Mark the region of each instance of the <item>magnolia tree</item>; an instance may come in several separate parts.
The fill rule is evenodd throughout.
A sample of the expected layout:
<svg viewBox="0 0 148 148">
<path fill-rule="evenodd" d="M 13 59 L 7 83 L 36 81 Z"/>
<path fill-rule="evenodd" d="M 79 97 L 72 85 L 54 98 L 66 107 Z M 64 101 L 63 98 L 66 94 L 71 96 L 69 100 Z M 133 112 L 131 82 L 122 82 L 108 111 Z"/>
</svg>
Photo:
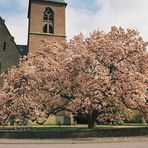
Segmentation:
<svg viewBox="0 0 148 148">
<path fill-rule="evenodd" d="M 45 122 L 48 117 L 52 112 L 54 114 L 65 109 L 66 114 L 75 116 L 79 113 L 84 114 L 88 120 L 88 128 L 94 128 L 96 120 L 100 117 L 103 118 L 112 118 L 123 115 L 127 116 L 132 112 L 129 110 L 137 110 L 144 114 L 148 113 L 148 54 L 146 49 L 147 43 L 139 35 L 139 33 L 132 29 L 125 30 L 121 28 L 112 27 L 110 32 L 106 33 L 98 31 L 92 33 L 89 38 L 84 38 L 82 34 L 76 36 L 67 43 L 63 43 L 59 44 L 55 42 L 49 43 L 45 42 L 43 47 L 36 53 L 25 58 L 21 59 L 19 66 L 15 67 L 8 71 L 8 73 L 4 75 L 4 83 L 0 95 L 1 100 L 0 109 L 0 120 L 1 124 L 6 124 L 11 121 L 22 123 L 26 123 L 30 120 L 41 124 Z"/>
<path fill-rule="evenodd" d="M 63 54 L 62 49 L 64 46 L 53 43 L 52 47 L 50 46 L 47 47 L 46 45 L 34 55 L 31 55 L 22 59 L 20 59 L 20 63 L 18 67 L 14 67 L 8 71 L 8 73 L 3 75 L 3 86 L 0 93 L 1 102 L 0 105 L 0 120 L 1 124 L 15 123 L 22 124 L 26 124 L 30 121 L 35 121 L 39 124 L 43 124 L 51 113 L 55 114 L 63 109 L 63 105 L 65 101 L 61 99 L 60 92 L 61 94 L 62 84 L 63 70 L 61 64 L 62 59 L 66 56 L 61 54 Z"/>
<path fill-rule="evenodd" d="M 110 32 L 106 33 L 97 31 L 91 34 L 89 38 L 84 39 L 82 35 L 74 38 L 69 44 L 71 53 L 73 51 L 72 55 L 75 55 L 67 65 L 71 70 L 72 76 L 75 81 L 77 91 L 75 94 L 75 99 L 69 102 L 68 110 L 72 110 L 75 115 L 79 112 L 84 112 L 88 117 L 88 122 L 90 128 L 94 127 L 94 124 L 98 116 L 104 113 L 111 117 L 112 113 L 129 111 L 124 109 L 125 107 L 134 110 L 138 110 L 144 114 L 148 113 L 148 96 L 147 92 L 148 84 L 148 53 L 146 49 L 147 43 L 143 41 L 143 40 L 136 31 L 128 29 L 129 30 L 125 30 L 121 28 L 112 27 Z"/>
</svg>

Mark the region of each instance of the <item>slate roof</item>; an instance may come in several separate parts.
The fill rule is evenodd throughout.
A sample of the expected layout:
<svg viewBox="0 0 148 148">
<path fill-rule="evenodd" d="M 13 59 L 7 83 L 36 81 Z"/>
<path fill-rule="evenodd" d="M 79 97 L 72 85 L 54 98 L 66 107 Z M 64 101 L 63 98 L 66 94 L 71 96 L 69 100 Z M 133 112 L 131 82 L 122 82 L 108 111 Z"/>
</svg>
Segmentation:
<svg viewBox="0 0 148 148">
<path fill-rule="evenodd" d="M 37 1 L 41 1 L 42 3 L 42 1 L 46 2 L 50 2 L 57 3 L 66 4 L 65 1 L 66 0 L 29 0 L 29 2 L 33 1 L 33 2 Z"/>
<path fill-rule="evenodd" d="M 65 3 L 65 1 L 63 0 L 42 0 L 45 1 L 54 2 L 61 3 Z"/>
<path fill-rule="evenodd" d="M 21 55 L 23 56 L 28 54 L 28 49 L 27 45 L 17 45 L 18 48 Z"/>
</svg>

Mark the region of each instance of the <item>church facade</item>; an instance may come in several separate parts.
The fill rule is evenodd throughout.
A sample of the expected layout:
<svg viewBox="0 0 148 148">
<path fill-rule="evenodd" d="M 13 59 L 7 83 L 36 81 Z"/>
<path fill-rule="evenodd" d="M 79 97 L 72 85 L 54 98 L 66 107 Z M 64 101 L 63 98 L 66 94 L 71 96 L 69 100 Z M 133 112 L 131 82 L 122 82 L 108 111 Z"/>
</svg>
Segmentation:
<svg viewBox="0 0 148 148">
<path fill-rule="evenodd" d="M 30 53 L 33 53 L 40 48 L 41 45 L 43 40 L 50 40 L 61 41 L 65 39 L 66 38 L 65 23 L 65 9 L 67 4 L 66 4 L 64 0 L 31 0 L 29 1 L 28 18 L 29 21 L 28 26 L 28 48 Z"/>
</svg>

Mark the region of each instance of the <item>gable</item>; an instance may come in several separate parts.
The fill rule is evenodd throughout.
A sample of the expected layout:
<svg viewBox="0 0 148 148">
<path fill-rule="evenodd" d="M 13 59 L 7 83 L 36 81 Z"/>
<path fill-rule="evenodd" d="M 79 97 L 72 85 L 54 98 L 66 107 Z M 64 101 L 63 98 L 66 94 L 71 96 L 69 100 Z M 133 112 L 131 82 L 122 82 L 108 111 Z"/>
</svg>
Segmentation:
<svg viewBox="0 0 148 148">
<path fill-rule="evenodd" d="M 14 40 L 14 38 L 10 33 L 8 29 L 5 24 L 5 22 L 0 16 L 0 42 L 2 42 L 7 41 L 12 43 L 12 45 L 13 43 L 16 48 L 18 52 L 19 52 L 19 51 L 16 44 Z"/>
<path fill-rule="evenodd" d="M 5 22 L 0 16 L 0 64 L 1 66 L 0 73 L 7 71 L 7 69 L 11 67 L 13 65 L 17 65 L 19 61 L 20 55 L 20 54 L 15 42 L 14 41 L 14 37 L 12 37 L 8 29 L 5 24 Z"/>
</svg>

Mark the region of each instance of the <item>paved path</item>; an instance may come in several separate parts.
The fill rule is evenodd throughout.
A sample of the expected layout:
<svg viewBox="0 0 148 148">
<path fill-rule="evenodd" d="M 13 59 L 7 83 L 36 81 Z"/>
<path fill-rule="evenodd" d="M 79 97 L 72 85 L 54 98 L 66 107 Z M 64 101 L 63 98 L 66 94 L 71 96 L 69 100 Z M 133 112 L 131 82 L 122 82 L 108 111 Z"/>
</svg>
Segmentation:
<svg viewBox="0 0 148 148">
<path fill-rule="evenodd" d="M 67 139 L 28 139 L 0 139 L 0 148 L 148 148 L 148 138 L 147 136 L 145 137 L 119 137 L 101 138 L 85 138 L 79 139 L 81 138 Z"/>
<path fill-rule="evenodd" d="M 119 143 L 94 143 L 88 144 L 90 143 L 84 144 L 0 144 L 0 148 L 128 148 L 132 147 L 137 148 L 148 148 L 148 142 L 123 142 Z"/>
<path fill-rule="evenodd" d="M 98 143 L 125 143 L 132 142 L 130 143 L 139 142 L 148 142 L 148 136 L 138 136 L 140 137 L 134 136 L 136 137 L 110 137 L 106 138 L 108 137 L 102 138 L 75 138 L 71 139 L 73 138 L 63 139 L 1 139 L 0 137 L 0 144 L 88 144 L 95 143 L 93 144 Z"/>
</svg>

